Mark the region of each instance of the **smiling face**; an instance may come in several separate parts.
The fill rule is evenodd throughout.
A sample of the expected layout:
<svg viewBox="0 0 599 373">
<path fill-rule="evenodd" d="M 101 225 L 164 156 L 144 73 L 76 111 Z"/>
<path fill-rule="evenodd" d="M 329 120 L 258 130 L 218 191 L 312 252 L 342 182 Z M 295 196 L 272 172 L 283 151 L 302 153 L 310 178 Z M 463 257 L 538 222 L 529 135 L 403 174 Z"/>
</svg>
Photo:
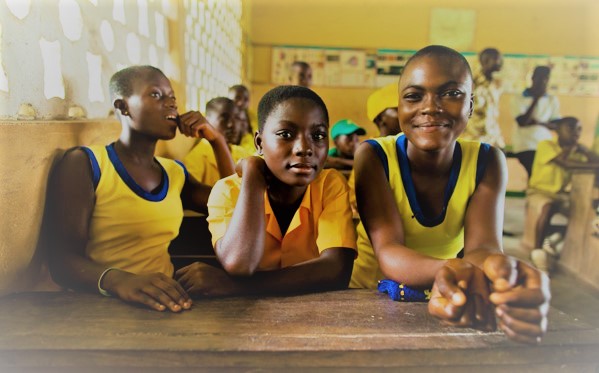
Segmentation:
<svg viewBox="0 0 599 373">
<path fill-rule="evenodd" d="M 453 147 L 454 142 L 465 129 L 473 105 L 472 96 L 472 77 L 463 62 L 452 56 L 425 55 L 412 60 L 404 72 L 400 79 L 399 93 L 400 97 L 398 111 L 399 122 L 403 131 L 411 144 L 421 151 L 439 151 Z"/>
<path fill-rule="evenodd" d="M 323 110 L 315 103 L 309 99 L 303 98 L 290 98 L 278 104 L 265 120 L 262 131 L 256 135 L 256 146 L 263 154 L 267 167 L 278 180 L 287 185 L 297 187 L 304 187 L 314 180 L 323 168 L 328 150 L 328 124 Z"/>
<path fill-rule="evenodd" d="M 176 134 L 177 124 L 177 105 L 173 90 L 169 80 L 162 73 L 155 71 L 151 71 L 135 79 L 131 84 L 132 89 L 130 95 L 115 101 L 115 107 L 121 111 L 121 116 L 124 111 L 127 116 L 131 118 L 130 123 L 131 131 L 143 135 L 163 140 L 168 140 L 174 138 Z"/>
</svg>

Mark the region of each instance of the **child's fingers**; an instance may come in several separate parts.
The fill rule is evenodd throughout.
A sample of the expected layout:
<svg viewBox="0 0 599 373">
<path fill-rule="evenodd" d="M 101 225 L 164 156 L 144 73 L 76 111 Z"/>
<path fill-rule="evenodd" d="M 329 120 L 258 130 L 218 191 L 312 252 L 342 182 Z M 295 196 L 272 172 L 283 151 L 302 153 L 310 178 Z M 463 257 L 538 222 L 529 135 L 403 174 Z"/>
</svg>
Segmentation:
<svg viewBox="0 0 599 373">
<path fill-rule="evenodd" d="M 510 307 L 506 305 L 502 305 L 497 307 L 495 312 L 498 318 L 502 318 L 506 313 L 511 318 L 520 320 L 524 322 L 531 323 L 535 323 L 540 324 L 545 317 L 547 313 L 542 310 L 538 308 L 520 308 Z"/>
<path fill-rule="evenodd" d="M 494 286 L 495 291 L 505 291 L 516 285 L 518 275 L 517 266 L 517 262 L 514 258 L 501 254 L 492 254 L 484 261 L 483 268 L 484 273 Z"/>
<path fill-rule="evenodd" d="M 156 286 L 149 285 L 144 287 L 141 291 L 153 299 L 160 304 L 166 306 L 170 311 L 175 312 L 180 312 L 183 308 L 177 303 L 178 299 L 173 299 L 170 294 L 166 293 L 165 291 L 160 288 Z"/>
<path fill-rule="evenodd" d="M 162 282 L 159 287 L 166 293 L 168 294 L 170 298 L 174 300 L 184 309 L 189 309 L 191 306 L 191 300 L 189 296 L 185 291 L 181 285 L 175 280 L 165 276 L 162 280 Z"/>
<path fill-rule="evenodd" d="M 499 329 L 503 331 L 509 339 L 519 343 L 532 344 L 536 344 L 540 343 L 542 336 L 531 336 L 527 335 L 519 334 L 512 330 L 507 326 L 499 322 Z"/>
<path fill-rule="evenodd" d="M 507 318 L 503 318 L 499 320 L 499 329 L 503 331 L 510 339 L 524 343 L 538 343 L 546 332 L 546 321 L 544 325 L 530 324 Z"/>
<path fill-rule="evenodd" d="M 522 308 L 529 308 L 538 307 L 545 303 L 549 303 L 541 290 L 537 289 L 516 288 L 516 289 L 500 293 L 496 291 L 489 296 L 490 301 L 497 306 L 504 304 L 515 306 Z"/>
<path fill-rule="evenodd" d="M 435 277 L 435 284 L 439 292 L 442 296 L 448 300 L 453 304 L 457 306 L 463 306 L 466 302 L 466 297 L 462 289 L 465 285 L 463 279 L 459 282 L 453 270 L 445 266 L 444 265 L 437 273 Z M 461 289 L 459 285 L 463 285 Z"/>
<path fill-rule="evenodd" d="M 143 304 L 152 309 L 159 311 L 163 311 L 167 308 L 165 306 L 154 298 L 140 290 L 122 299 L 127 300 L 125 301 Z"/>
</svg>

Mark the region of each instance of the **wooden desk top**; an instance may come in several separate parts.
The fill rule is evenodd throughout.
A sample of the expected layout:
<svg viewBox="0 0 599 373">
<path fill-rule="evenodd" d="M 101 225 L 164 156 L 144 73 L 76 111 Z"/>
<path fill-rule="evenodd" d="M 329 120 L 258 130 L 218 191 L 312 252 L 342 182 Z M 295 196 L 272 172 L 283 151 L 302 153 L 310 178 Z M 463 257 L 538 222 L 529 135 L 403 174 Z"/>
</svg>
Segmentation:
<svg viewBox="0 0 599 373">
<path fill-rule="evenodd" d="M 550 312 L 550 331 L 540 346 L 528 346 L 509 342 L 501 332 L 485 333 L 474 330 L 443 326 L 428 314 L 424 303 L 395 303 L 384 295 L 368 290 L 347 290 L 290 297 L 196 300 L 192 310 L 177 314 L 153 311 L 129 305 L 116 299 L 81 293 L 24 293 L 0 299 L 0 371 L 10 368 L 69 370 L 127 370 L 133 367 L 154 370 L 179 368 L 230 369 L 309 369 L 341 368 L 346 370 L 407 367 L 432 370 L 437 368 L 472 369 L 485 365 L 517 371 L 515 367 L 540 369 L 549 366 L 574 367 L 599 367 L 599 331 L 554 309 Z"/>
</svg>

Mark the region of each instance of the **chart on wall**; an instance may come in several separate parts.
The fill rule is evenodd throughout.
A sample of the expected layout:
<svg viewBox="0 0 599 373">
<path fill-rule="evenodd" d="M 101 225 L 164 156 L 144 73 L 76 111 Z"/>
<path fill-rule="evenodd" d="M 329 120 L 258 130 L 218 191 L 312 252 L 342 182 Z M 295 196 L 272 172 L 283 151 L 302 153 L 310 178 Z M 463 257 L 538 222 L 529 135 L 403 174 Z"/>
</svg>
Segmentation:
<svg viewBox="0 0 599 373">
<path fill-rule="evenodd" d="M 303 61 L 309 63 L 313 72 L 313 82 L 314 86 L 376 88 L 397 81 L 408 59 L 416 51 L 406 50 L 380 49 L 376 50 L 346 49 L 319 47 L 302 47 L 276 46 L 272 49 L 272 59 L 271 82 L 275 84 L 288 84 L 290 67 L 294 61 Z M 503 70 L 497 75 L 506 93 L 519 93 L 530 84 L 531 76 L 535 66 L 544 65 L 551 67 L 550 92 L 557 95 L 599 97 L 599 57 L 561 56 L 514 54 L 504 54 Z M 476 52 L 461 52 L 475 70 L 478 64 Z"/>
</svg>

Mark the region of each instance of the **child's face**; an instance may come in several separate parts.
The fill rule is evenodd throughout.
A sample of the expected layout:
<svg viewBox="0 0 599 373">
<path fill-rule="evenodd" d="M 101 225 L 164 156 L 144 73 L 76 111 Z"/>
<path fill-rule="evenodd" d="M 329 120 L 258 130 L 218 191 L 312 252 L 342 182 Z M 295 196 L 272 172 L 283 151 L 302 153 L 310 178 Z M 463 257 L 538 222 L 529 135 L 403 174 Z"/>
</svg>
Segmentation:
<svg viewBox="0 0 599 373">
<path fill-rule="evenodd" d="M 166 140 L 174 138 L 176 134 L 178 113 L 174 92 L 168 79 L 163 75 L 157 72 L 149 72 L 144 76 L 135 80 L 132 84 L 132 94 L 122 100 L 127 104 L 126 110 L 131 120 L 131 128 L 135 131 L 159 139 Z"/>
<path fill-rule="evenodd" d="M 246 111 L 241 109 L 237 107 L 235 118 L 235 125 L 238 130 L 240 134 L 240 138 L 246 133 L 251 133 L 251 130 L 248 117 L 247 116 Z"/>
<path fill-rule="evenodd" d="M 229 144 L 239 144 L 241 136 L 241 132 L 235 119 L 237 109 L 234 104 L 222 104 L 211 110 L 207 114 L 207 119 L 210 124 L 223 135 Z"/>
<path fill-rule="evenodd" d="M 356 150 L 359 144 L 359 136 L 355 133 L 347 135 L 340 135 L 335 138 L 334 142 L 338 152 L 344 158 L 349 159 L 353 159 Z"/>
<path fill-rule="evenodd" d="M 562 146 L 573 146 L 577 144 L 580 138 L 582 130 L 582 125 L 578 121 L 574 123 L 564 123 L 560 124 L 557 130 L 558 137 L 559 141 Z"/>
<path fill-rule="evenodd" d="M 376 124 L 379 130 L 381 136 L 395 135 L 401 132 L 398 119 L 398 112 L 397 108 L 388 108 L 380 114 L 375 120 L 375 124 Z"/>
<path fill-rule="evenodd" d="M 249 104 L 249 92 L 243 89 L 237 89 L 229 92 L 229 98 L 234 101 L 235 105 L 244 110 L 248 108 Z"/>
<path fill-rule="evenodd" d="M 292 186 L 306 186 L 313 181 L 322 169 L 324 165 L 328 150 L 328 124 L 321 108 L 311 100 L 300 98 L 291 98 L 279 104 L 266 119 L 261 133 L 257 134 L 255 140 L 257 149 L 261 150 L 268 168 L 275 177 L 283 183 Z"/>
<path fill-rule="evenodd" d="M 295 85 L 306 87 L 310 87 L 312 83 L 312 70 L 310 67 L 294 66 L 292 72 L 290 84 Z"/>
<path fill-rule="evenodd" d="M 472 79 L 466 68 L 461 62 L 451 59 L 435 56 L 424 56 L 412 61 L 404 72 L 400 79 L 398 116 L 401 128 L 411 143 L 420 150 L 431 151 L 444 149 L 452 145 L 465 129 L 473 105 L 472 96 Z"/>
</svg>

